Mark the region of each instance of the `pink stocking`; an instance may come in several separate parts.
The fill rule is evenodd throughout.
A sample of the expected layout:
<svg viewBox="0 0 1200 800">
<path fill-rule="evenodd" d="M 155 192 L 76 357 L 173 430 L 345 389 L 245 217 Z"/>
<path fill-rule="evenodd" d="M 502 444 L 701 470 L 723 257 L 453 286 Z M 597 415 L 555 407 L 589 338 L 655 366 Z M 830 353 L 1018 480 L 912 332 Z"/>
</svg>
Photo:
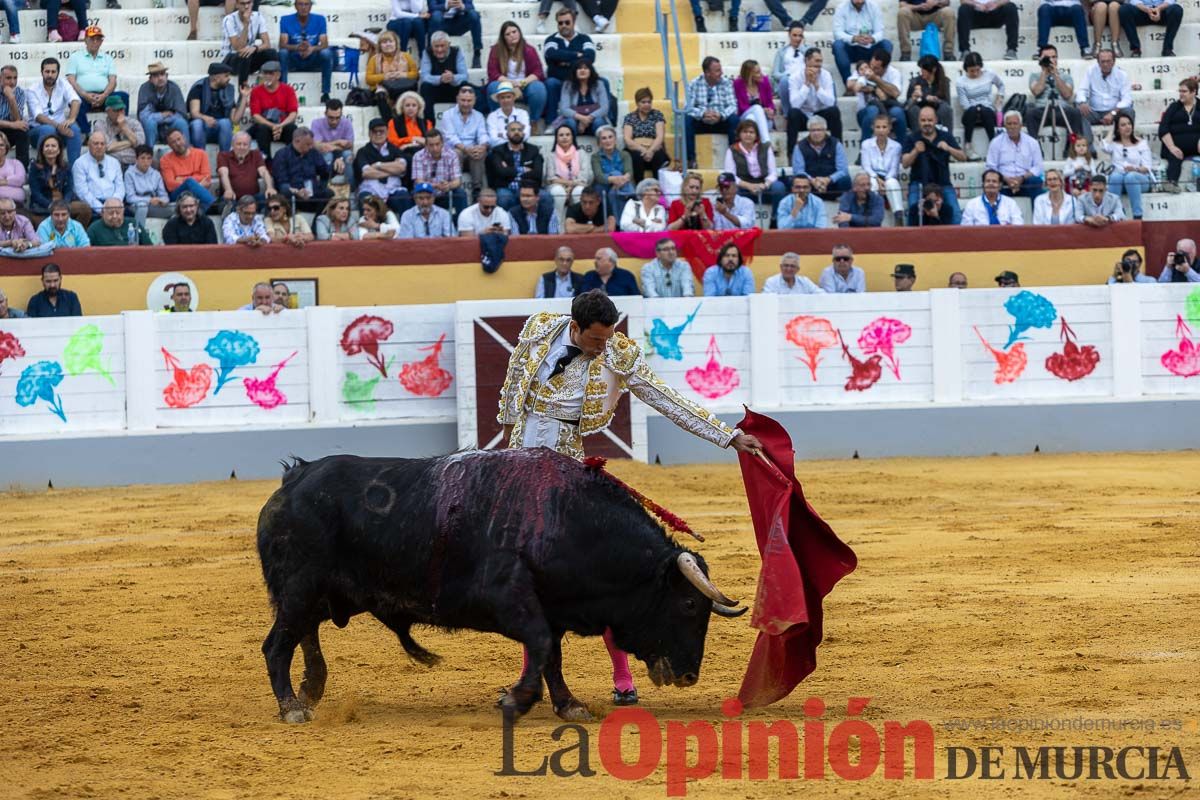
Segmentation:
<svg viewBox="0 0 1200 800">
<path fill-rule="evenodd" d="M 616 647 L 612 635 L 611 629 L 606 629 L 603 638 L 611 659 L 613 671 L 613 681 L 614 689 L 623 692 L 631 691 L 634 687 L 627 654 Z"/>
</svg>

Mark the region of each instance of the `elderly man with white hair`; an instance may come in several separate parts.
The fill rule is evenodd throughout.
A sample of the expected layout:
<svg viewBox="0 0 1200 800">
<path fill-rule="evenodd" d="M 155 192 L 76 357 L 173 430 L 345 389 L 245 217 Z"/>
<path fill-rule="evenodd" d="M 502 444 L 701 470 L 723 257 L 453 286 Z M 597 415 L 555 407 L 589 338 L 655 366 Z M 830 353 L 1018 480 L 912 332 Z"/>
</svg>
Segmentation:
<svg viewBox="0 0 1200 800">
<path fill-rule="evenodd" d="M 1166 262 L 1159 275 L 1158 281 L 1162 283 L 1200 283 L 1200 274 L 1195 267 L 1197 248 L 1194 240 L 1187 238 L 1178 241 L 1174 252 L 1168 254 Z"/>
<path fill-rule="evenodd" d="M 1002 177 L 1004 193 L 1010 196 L 1024 196 L 1033 198 L 1044 192 L 1044 166 L 1040 143 L 1023 129 L 1022 115 L 1016 111 L 1009 111 L 1004 114 L 1004 134 L 997 135 L 988 147 L 986 162 L 987 169 L 998 171 Z"/>
<path fill-rule="evenodd" d="M 95 214 L 100 214 L 105 199 L 114 198 L 124 201 L 125 188 L 122 169 L 117 159 L 107 153 L 108 138 L 103 132 L 94 131 L 88 136 L 86 153 L 81 153 L 71 167 L 73 188 L 78 199 L 88 204 Z"/>
<path fill-rule="evenodd" d="M 767 294 L 778 294 L 782 295 L 827 293 L 823 289 L 806 277 L 800 274 L 800 256 L 794 252 L 786 252 L 781 256 L 779 274 L 768 277 L 764 283 L 762 291 Z"/>
<path fill-rule="evenodd" d="M 595 268 L 585 274 L 581 288 L 581 293 L 594 289 L 599 289 L 610 296 L 619 296 L 623 295 L 634 296 L 641 294 L 635 276 L 629 271 L 619 267 L 617 253 L 611 248 L 605 247 L 597 250 L 594 259 Z"/>
</svg>

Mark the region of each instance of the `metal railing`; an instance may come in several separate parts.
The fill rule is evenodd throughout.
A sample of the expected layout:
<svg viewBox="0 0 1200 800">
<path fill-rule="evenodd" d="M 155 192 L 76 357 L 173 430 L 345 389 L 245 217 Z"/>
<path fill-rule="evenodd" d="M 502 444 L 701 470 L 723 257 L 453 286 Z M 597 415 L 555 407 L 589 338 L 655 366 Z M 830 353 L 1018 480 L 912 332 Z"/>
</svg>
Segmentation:
<svg viewBox="0 0 1200 800">
<path fill-rule="evenodd" d="M 655 27 L 660 39 L 664 69 L 664 80 L 665 96 L 671 105 L 674 140 L 674 150 L 678 163 L 685 165 L 689 163 L 688 157 L 692 155 L 686 152 L 685 120 L 687 76 L 686 60 L 684 56 L 676 6 L 676 0 L 667 0 L 668 10 L 664 11 L 664 0 L 655 0 Z M 670 38 L 673 32 L 680 82 L 673 80 L 672 62 L 670 55 Z M 680 86 L 683 86 L 683 96 L 681 100 Z"/>
</svg>

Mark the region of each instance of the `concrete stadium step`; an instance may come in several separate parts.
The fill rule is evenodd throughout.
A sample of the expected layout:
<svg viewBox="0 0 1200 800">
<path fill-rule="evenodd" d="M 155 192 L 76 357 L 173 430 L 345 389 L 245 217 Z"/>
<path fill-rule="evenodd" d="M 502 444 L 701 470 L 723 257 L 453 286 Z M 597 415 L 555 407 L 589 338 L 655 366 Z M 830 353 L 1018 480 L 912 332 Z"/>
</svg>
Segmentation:
<svg viewBox="0 0 1200 800">
<path fill-rule="evenodd" d="M 783 33 L 712 33 L 699 35 L 698 54 L 694 64 L 689 62 L 689 71 L 698 73 L 700 60 L 710 55 L 721 59 L 728 73 L 735 74 L 739 65 L 745 60 L 753 58 L 770 67 L 777 51 L 785 45 L 786 39 Z M 1002 62 L 1005 51 L 1005 35 L 1003 29 L 978 29 L 972 32 L 972 46 L 994 70 L 1000 62 L 1007 64 L 1026 62 L 1032 65 L 1036 49 L 1036 27 L 1021 28 L 1019 35 L 1018 60 L 1014 62 Z M 1175 49 L 1180 57 L 1200 55 L 1200 23 L 1183 23 L 1176 38 Z M 1062 28 L 1053 28 L 1049 40 L 1058 47 L 1063 61 L 1074 60 L 1083 61 L 1075 44 L 1073 31 Z M 1159 61 L 1164 28 L 1141 28 L 1144 58 L 1139 60 L 1148 63 Z M 820 47 L 826 56 L 826 66 L 832 69 L 832 32 L 817 30 L 806 31 L 806 46 Z M 1133 63 L 1140 59 L 1121 59 L 1120 64 Z M 1128 52 L 1128 45 L 1122 36 L 1122 47 Z M 887 35 L 894 42 L 894 30 Z M 916 54 L 920 48 L 914 45 L 912 52 Z M 894 56 L 900 58 L 897 47 Z"/>
<path fill-rule="evenodd" d="M 100 25 L 109 43 L 131 41 L 182 41 L 188 35 L 187 7 L 138 8 L 125 4 L 118 11 L 96 5 L 88 11 L 89 23 Z M 499 35 L 500 26 L 512 19 L 528 36 L 533 36 L 538 17 L 538 6 L 524 2 L 494 2 L 476 5 L 486 47 L 491 47 Z M 390 16 L 385 7 L 364 5 L 340 7 L 324 7 L 323 13 L 328 24 L 330 38 L 343 38 L 367 28 L 384 28 Z M 46 41 L 46 13 L 39 7 L 19 12 L 21 35 L 31 41 Z M 200 11 L 197 27 L 201 39 L 221 41 L 222 7 L 203 7 Z M 259 8 L 272 38 L 277 38 L 281 19 L 296 10 L 289 6 L 263 6 Z M 590 36 L 595 34 L 595 26 L 589 18 L 581 16 L 577 24 L 579 29 Z M 609 25 L 604 35 L 617 35 L 616 25 Z"/>
<path fill-rule="evenodd" d="M 97 1 L 89 10 L 89 21 L 102 27 L 110 40 L 134 35 L 149 41 L 147 28 L 157 28 L 158 21 L 166 19 L 178 20 L 162 31 L 163 41 L 173 41 L 178 28 L 182 26 L 181 40 L 188 33 L 188 18 L 186 5 L 156 8 L 149 4 L 123 2 L 121 10 L 108 10 Z M 346 37 L 365 28 L 385 26 L 390 16 L 386 6 L 365 4 L 323 5 L 319 12 L 326 16 L 330 37 Z M 486 47 L 494 43 L 502 23 L 511 20 L 516 22 L 527 35 L 532 35 L 537 21 L 537 5 L 528 2 L 477 3 Z M 30 40 L 45 41 L 46 14 L 43 9 L 27 9 L 19 12 L 22 35 Z M 205 7 L 200 10 L 199 31 L 202 38 L 220 39 L 220 21 L 224 9 L 217 7 Z M 279 18 L 295 12 L 290 4 L 285 6 L 261 6 L 259 10 L 267 22 L 272 37 L 278 36 Z M 595 34 L 595 27 L 590 18 L 581 15 L 577 23 L 579 30 L 590 35 Z M 618 30 L 614 22 L 606 31 L 606 35 L 616 34 Z"/>
<path fill-rule="evenodd" d="M 113 56 L 118 72 L 118 81 L 123 89 L 132 81 L 135 89 L 145 80 L 145 68 L 149 63 L 160 61 L 166 65 L 174 80 L 182 74 L 203 74 L 210 63 L 221 60 L 219 43 L 208 41 L 176 41 L 170 44 L 132 42 L 104 48 L 104 52 Z M 65 62 L 82 47 L 77 44 L 54 43 L 0 47 L 0 58 L 5 63 L 13 63 L 19 68 L 21 81 L 28 82 L 36 73 L 42 58 L 53 57 Z M 602 75 L 616 77 L 614 88 L 617 97 L 621 97 L 620 65 L 620 49 L 615 43 L 618 37 L 608 37 L 613 40 L 598 51 L 597 67 Z M 470 80 L 475 83 L 482 83 L 486 70 L 469 70 Z M 360 67 L 360 77 L 365 74 L 365 68 Z M 349 43 L 334 40 L 335 45 Z M 335 76 L 346 74 L 335 72 Z M 340 90 L 344 96 L 345 87 Z"/>
</svg>

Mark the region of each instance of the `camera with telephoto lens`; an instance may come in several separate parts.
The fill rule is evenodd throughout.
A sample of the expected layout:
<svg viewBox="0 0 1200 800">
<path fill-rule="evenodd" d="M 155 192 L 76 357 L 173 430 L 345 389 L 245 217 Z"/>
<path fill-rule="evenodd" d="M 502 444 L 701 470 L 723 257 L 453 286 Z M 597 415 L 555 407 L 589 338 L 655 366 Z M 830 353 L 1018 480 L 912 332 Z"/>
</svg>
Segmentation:
<svg viewBox="0 0 1200 800">
<path fill-rule="evenodd" d="M 1044 69 L 1050 69 L 1052 64 L 1050 56 L 1044 56 L 1039 60 L 1039 65 Z"/>
<path fill-rule="evenodd" d="M 935 211 L 935 204 L 933 198 L 926 198 L 923 202 L 923 208 L 925 213 L 929 214 L 933 214 Z"/>
<path fill-rule="evenodd" d="M 1182 266 L 1187 264 L 1187 258 L 1185 254 L 1181 252 L 1175 252 L 1173 255 L 1173 264 L 1176 266 Z"/>
<path fill-rule="evenodd" d="M 1121 260 L 1121 270 L 1124 272 L 1130 273 L 1134 272 L 1136 266 L 1134 262 L 1127 258 Z"/>
</svg>

